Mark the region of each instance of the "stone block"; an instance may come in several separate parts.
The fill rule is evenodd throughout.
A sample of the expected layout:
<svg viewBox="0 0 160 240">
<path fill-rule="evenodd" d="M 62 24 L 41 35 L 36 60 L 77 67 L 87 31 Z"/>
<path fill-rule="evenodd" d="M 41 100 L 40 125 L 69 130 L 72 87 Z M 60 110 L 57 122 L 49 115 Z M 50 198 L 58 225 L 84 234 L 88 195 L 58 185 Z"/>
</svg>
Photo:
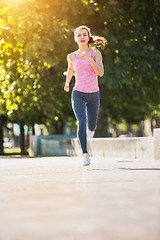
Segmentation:
<svg viewBox="0 0 160 240">
<path fill-rule="evenodd" d="M 64 150 L 63 141 L 60 140 L 69 140 L 75 137 L 75 135 L 46 135 L 48 136 L 41 135 L 37 136 L 35 135 L 31 135 L 29 141 L 30 142 L 29 145 L 30 145 L 29 150 L 29 156 L 41 156 L 43 150 L 43 154 L 46 153 L 47 155 L 49 154 L 52 152 L 52 149 L 54 145 L 57 146 L 61 147 L 62 151 L 62 154 L 64 154 Z M 45 143 L 45 141 L 48 141 L 50 140 L 54 140 L 54 144 L 52 146 L 52 143 L 51 142 Z M 50 149 L 48 146 L 48 148 L 46 147 L 47 143 L 49 147 L 50 145 Z M 58 154 L 59 154 L 58 150 L 56 150 Z M 68 145 L 70 143 L 67 143 L 67 147 Z M 69 152 L 69 148 L 67 151 Z M 47 150 L 49 153 L 47 154 Z M 44 145 L 44 146 L 41 145 L 45 144 Z M 56 142 L 59 141 L 61 142 Z M 42 141 L 43 139 L 44 141 Z M 70 144 L 71 146 L 71 143 Z M 54 148 L 55 150 L 55 147 Z"/>
<path fill-rule="evenodd" d="M 73 148 L 71 144 L 71 140 L 61 139 L 52 139 L 48 140 L 44 139 L 41 139 L 41 155 L 44 156 L 73 156 Z"/>
<path fill-rule="evenodd" d="M 154 145 L 153 137 L 145 137 L 141 138 L 97 138 L 89 139 L 87 140 L 88 146 L 88 151 L 90 156 L 101 156 L 113 158 L 127 158 L 138 159 L 142 158 L 149 159 L 153 159 L 154 155 L 153 153 Z M 74 155 L 77 156 L 83 155 L 79 144 L 78 139 L 72 139 L 71 141 L 74 151 Z"/>
<path fill-rule="evenodd" d="M 153 137 L 137 137 L 139 138 L 135 138 L 135 159 L 154 159 L 154 141 Z"/>
<path fill-rule="evenodd" d="M 153 137 L 148 137 L 126 138 L 97 138 L 87 139 L 88 151 L 90 156 L 101 156 L 109 158 L 118 158 L 141 159 L 160 159 L 160 129 L 154 129 L 154 133 Z M 82 156 L 82 151 L 78 140 L 75 136 L 55 135 L 49 136 L 30 136 L 30 156 L 39 156 L 37 155 L 44 156 Z"/>
<path fill-rule="evenodd" d="M 157 128 L 153 130 L 154 144 L 154 159 L 156 160 L 160 160 L 160 128 Z"/>
</svg>

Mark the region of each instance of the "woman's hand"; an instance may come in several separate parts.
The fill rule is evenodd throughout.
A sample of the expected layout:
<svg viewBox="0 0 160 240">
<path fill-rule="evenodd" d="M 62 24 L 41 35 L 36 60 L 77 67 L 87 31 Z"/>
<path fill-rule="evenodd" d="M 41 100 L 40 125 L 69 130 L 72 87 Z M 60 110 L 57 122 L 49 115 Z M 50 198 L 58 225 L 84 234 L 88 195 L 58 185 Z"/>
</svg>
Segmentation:
<svg viewBox="0 0 160 240">
<path fill-rule="evenodd" d="M 69 92 L 69 84 L 65 84 L 64 89 L 64 91 Z"/>
<path fill-rule="evenodd" d="M 94 54 L 93 59 L 90 55 L 90 51 L 89 53 L 87 52 L 82 52 L 81 55 L 82 56 L 88 59 L 94 70 L 101 78 L 104 74 L 104 69 L 102 60 L 102 56 L 100 52 L 101 51 L 96 50 L 95 52 L 94 50 Z"/>
</svg>

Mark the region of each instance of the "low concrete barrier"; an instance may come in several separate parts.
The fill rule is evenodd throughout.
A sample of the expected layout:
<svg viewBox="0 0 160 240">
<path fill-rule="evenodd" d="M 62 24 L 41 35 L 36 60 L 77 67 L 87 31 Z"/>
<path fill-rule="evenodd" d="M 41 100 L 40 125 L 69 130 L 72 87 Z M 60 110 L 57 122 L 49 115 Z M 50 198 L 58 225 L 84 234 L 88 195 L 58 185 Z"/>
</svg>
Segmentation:
<svg viewBox="0 0 160 240">
<path fill-rule="evenodd" d="M 88 151 L 91 157 L 92 156 L 102 156 L 112 158 L 125 158 L 138 159 L 142 158 L 149 159 L 147 158 L 153 159 L 154 155 L 153 137 L 146 137 L 142 138 L 122 138 L 124 139 L 116 138 L 97 138 L 89 139 L 88 142 Z M 81 154 L 81 150 L 78 142 L 76 138 L 71 141 L 74 149 L 74 153 L 77 157 Z"/>
<path fill-rule="evenodd" d="M 46 136 L 42 135 L 37 136 L 35 135 L 31 135 L 29 139 L 29 156 L 56 156 L 62 149 L 62 153 L 64 153 L 64 149 L 63 151 L 62 148 L 63 144 L 64 145 L 63 149 L 66 145 L 66 140 L 72 141 L 71 140 L 71 139 L 76 137 L 76 135 L 50 135 Z M 64 139 L 64 144 L 63 142 Z"/>
<path fill-rule="evenodd" d="M 154 142 L 154 159 L 159 160 L 160 160 L 160 128 L 155 129 L 153 130 Z"/>
<path fill-rule="evenodd" d="M 88 146 L 88 151 L 90 156 L 102 156 L 112 158 L 119 158 L 142 159 L 155 159 L 160 160 L 160 129 L 154 129 L 153 137 L 147 137 L 125 138 L 95 138 L 87 140 Z M 42 156 L 81 156 L 82 153 L 78 139 L 74 136 L 60 135 L 53 135 L 49 136 L 30 136 L 30 147 L 29 156 L 35 156 L 39 155 Z"/>
<path fill-rule="evenodd" d="M 58 139 L 60 140 L 54 139 L 55 140 L 51 139 L 46 141 L 47 140 L 43 139 L 41 141 L 41 155 L 44 156 L 72 156 L 74 155 L 73 150 L 74 152 L 71 142 L 73 140 L 69 139 Z"/>
</svg>

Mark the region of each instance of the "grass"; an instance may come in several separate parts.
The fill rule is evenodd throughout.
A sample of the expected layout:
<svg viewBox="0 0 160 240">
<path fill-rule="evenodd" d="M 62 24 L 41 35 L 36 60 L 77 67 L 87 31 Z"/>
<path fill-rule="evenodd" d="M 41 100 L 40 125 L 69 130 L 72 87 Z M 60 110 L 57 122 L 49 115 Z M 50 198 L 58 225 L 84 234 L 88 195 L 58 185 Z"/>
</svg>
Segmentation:
<svg viewBox="0 0 160 240">
<path fill-rule="evenodd" d="M 4 153 L 7 154 L 20 154 L 21 153 L 21 149 L 19 148 L 4 148 Z"/>
<path fill-rule="evenodd" d="M 21 149 L 19 148 L 4 148 L 4 155 L 21 155 Z M 27 149 L 27 151 L 26 155 L 28 155 L 29 151 L 29 149 Z"/>
</svg>

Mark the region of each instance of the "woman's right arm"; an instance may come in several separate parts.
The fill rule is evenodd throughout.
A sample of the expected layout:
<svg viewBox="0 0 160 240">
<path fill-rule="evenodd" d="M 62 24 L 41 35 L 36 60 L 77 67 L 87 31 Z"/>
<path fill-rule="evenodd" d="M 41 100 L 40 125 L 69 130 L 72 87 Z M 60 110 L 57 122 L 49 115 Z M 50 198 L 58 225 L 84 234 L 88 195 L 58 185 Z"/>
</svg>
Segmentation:
<svg viewBox="0 0 160 240">
<path fill-rule="evenodd" d="M 66 82 L 64 87 L 64 91 L 69 92 L 69 84 L 73 75 L 74 70 L 73 67 L 73 53 L 69 54 L 67 56 L 68 65 L 66 78 Z"/>
</svg>

